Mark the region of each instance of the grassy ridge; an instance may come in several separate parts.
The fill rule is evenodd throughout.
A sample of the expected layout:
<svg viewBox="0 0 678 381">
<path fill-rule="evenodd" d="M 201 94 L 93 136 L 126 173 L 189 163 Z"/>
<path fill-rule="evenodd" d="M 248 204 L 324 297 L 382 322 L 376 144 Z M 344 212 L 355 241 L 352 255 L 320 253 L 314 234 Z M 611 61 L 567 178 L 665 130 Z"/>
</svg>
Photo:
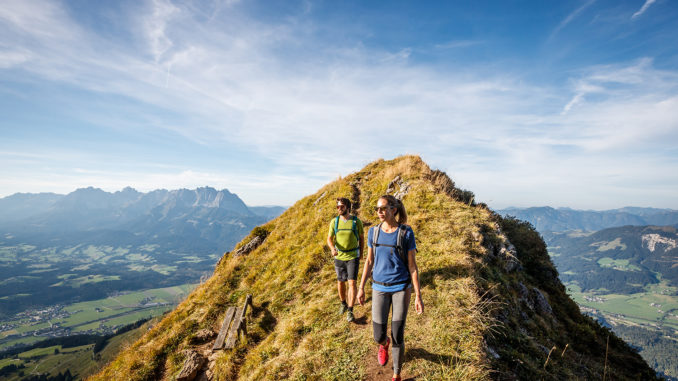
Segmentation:
<svg viewBox="0 0 678 381">
<path fill-rule="evenodd" d="M 264 243 L 249 254 L 240 256 L 227 252 L 216 267 L 214 274 L 160 323 L 92 379 L 97 380 L 122 379 L 133 380 L 172 379 L 181 369 L 186 349 L 195 348 L 193 337 L 199 329 L 217 330 L 227 307 L 241 303 L 247 294 L 254 294 L 254 304 L 248 322 L 248 341 L 229 351 L 220 352 L 213 365 L 215 380 L 310 379 L 360 380 L 375 378 L 373 367 L 375 348 L 371 335 L 369 285 L 367 307 L 356 307 L 357 324 L 349 324 L 337 315 L 336 282 L 330 254 L 324 244 L 330 219 L 336 214 L 335 197 L 352 197 L 361 203 L 357 214 L 368 226 L 377 220 L 371 208 L 397 177 L 401 179 L 390 192 L 409 190 L 403 199 L 416 235 L 419 251 L 417 258 L 426 313 L 417 317 L 411 304 L 405 338 L 408 352 L 404 373 L 422 380 L 462 379 L 467 380 L 489 379 L 499 375 L 557 377 L 582 375 L 602 378 L 605 347 L 598 339 L 600 327 L 580 315 L 576 306 L 566 295 L 540 237 L 528 225 L 504 225 L 513 235 L 524 270 L 505 270 L 506 259 L 489 260 L 494 249 L 508 242 L 499 229 L 498 218 L 485 208 L 468 205 L 472 194 L 455 189 L 453 183 L 438 171 L 432 171 L 419 157 L 405 156 L 390 161 L 378 160 L 360 171 L 330 183 L 314 194 L 300 200 L 279 217 L 254 231 L 238 245 L 237 249 L 250 241 L 255 234 L 268 234 Z M 553 318 L 531 312 L 531 320 L 517 296 L 515 285 L 521 282 L 531 287 L 538 284 L 552 304 L 560 302 L 565 307 L 555 306 Z M 613 356 L 610 365 L 620 367 L 618 371 L 605 370 L 624 380 L 626 370 L 620 364 L 637 360 L 617 339 L 610 348 L 625 356 Z M 550 343 L 564 346 L 571 339 L 570 352 L 546 368 L 548 354 L 540 349 Z M 568 337 L 563 331 L 563 324 L 581 329 Z M 640 360 L 637 366 L 640 373 L 651 370 Z M 487 340 L 498 349 L 493 352 L 488 349 Z M 558 322 L 562 314 L 568 323 Z"/>
</svg>

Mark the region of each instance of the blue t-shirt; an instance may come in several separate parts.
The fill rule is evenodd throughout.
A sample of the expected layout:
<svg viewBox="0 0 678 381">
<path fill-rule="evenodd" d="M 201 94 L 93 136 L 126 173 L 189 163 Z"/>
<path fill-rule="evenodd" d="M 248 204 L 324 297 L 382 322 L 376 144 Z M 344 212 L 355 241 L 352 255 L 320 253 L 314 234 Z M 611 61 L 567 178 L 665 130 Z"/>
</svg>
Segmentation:
<svg viewBox="0 0 678 381">
<path fill-rule="evenodd" d="M 405 282 L 410 279 L 410 275 L 409 270 L 405 263 L 396 252 L 395 248 L 397 241 L 398 230 L 403 228 L 407 229 L 405 235 L 404 246 L 408 252 L 412 250 L 416 250 L 416 244 L 413 230 L 408 226 L 401 225 L 401 227 L 392 233 L 387 233 L 382 230 L 379 233 L 376 251 L 373 245 L 373 237 L 378 225 L 369 229 L 368 234 L 368 247 L 373 248 L 374 257 L 373 272 L 372 276 L 373 280 L 383 283 L 394 283 Z M 385 292 L 395 292 L 404 290 L 408 285 L 408 283 L 399 284 L 391 286 L 385 286 L 373 282 L 371 287 L 375 290 Z M 383 246 L 380 245 L 391 245 L 395 247 Z"/>
</svg>

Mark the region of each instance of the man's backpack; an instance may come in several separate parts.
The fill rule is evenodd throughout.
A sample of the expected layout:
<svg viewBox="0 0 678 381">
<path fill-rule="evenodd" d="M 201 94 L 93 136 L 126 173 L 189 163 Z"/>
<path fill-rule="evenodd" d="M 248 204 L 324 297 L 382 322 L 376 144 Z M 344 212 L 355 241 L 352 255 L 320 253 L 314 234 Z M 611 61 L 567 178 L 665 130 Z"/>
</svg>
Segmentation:
<svg viewBox="0 0 678 381">
<path fill-rule="evenodd" d="M 338 251 L 345 252 L 351 252 L 355 251 L 360 248 L 359 247 L 360 243 L 359 235 L 357 229 L 357 217 L 355 216 L 351 216 L 352 223 L 351 228 L 352 229 L 339 229 L 339 222 L 340 216 L 337 216 L 334 221 L 334 232 L 335 236 L 337 235 L 338 231 L 340 231 L 351 230 L 355 236 L 357 245 L 359 245 L 354 248 L 349 250 L 341 250 L 337 249 Z"/>
</svg>

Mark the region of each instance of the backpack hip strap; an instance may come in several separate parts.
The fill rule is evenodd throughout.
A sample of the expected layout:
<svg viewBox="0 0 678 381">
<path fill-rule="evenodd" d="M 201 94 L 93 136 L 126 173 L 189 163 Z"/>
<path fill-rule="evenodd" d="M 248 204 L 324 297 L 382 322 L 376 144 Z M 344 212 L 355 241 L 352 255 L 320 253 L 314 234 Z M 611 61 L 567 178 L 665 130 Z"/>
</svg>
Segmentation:
<svg viewBox="0 0 678 381">
<path fill-rule="evenodd" d="M 411 283 L 409 279 L 405 281 L 403 281 L 392 283 L 386 283 L 377 281 L 373 279 L 372 278 L 372 283 L 375 283 L 384 286 L 388 287 L 398 285 Z"/>
</svg>

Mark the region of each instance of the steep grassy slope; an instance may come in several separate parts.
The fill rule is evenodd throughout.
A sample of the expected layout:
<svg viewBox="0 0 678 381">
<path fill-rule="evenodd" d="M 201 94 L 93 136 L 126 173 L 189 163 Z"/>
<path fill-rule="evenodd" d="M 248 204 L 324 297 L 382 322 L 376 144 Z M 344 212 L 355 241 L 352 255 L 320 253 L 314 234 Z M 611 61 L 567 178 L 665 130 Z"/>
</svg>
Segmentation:
<svg viewBox="0 0 678 381">
<path fill-rule="evenodd" d="M 248 319 L 249 340 L 234 349 L 213 355 L 206 374 L 218 380 L 237 379 L 259 380 L 264 379 L 375 379 L 375 347 L 371 338 L 370 298 L 365 307 L 356 307 L 357 323 L 350 324 L 338 315 L 334 268 L 325 241 L 329 222 L 335 213 L 335 197 L 348 196 L 359 204 L 358 215 L 368 225 L 378 221 L 371 210 L 380 195 L 388 192 L 402 195 L 417 241 L 421 284 L 426 313 L 418 317 L 412 306 L 406 330 L 407 353 L 404 373 L 419 380 L 466 379 L 602 378 L 604 372 L 618 379 L 654 376 L 642 359 L 614 336 L 610 337 L 607 369 L 605 363 L 607 332 L 582 315 L 565 294 L 542 241 L 530 226 L 514 221 L 504 221 L 484 207 L 471 205 L 470 192 L 459 191 L 445 174 L 430 169 L 419 157 L 405 156 L 389 161 L 377 160 L 360 171 L 326 185 L 315 194 L 302 199 L 276 219 L 256 229 L 217 264 L 213 277 L 196 289 L 179 307 L 115 360 L 93 379 L 174 379 L 181 368 L 188 349 L 210 347 L 210 342 L 200 346 L 195 336 L 200 329 L 217 330 L 228 306 L 242 303 L 246 294 L 254 294 L 254 304 Z M 263 243 L 248 254 L 236 255 L 238 250 L 257 236 L 266 237 Z"/>
</svg>

